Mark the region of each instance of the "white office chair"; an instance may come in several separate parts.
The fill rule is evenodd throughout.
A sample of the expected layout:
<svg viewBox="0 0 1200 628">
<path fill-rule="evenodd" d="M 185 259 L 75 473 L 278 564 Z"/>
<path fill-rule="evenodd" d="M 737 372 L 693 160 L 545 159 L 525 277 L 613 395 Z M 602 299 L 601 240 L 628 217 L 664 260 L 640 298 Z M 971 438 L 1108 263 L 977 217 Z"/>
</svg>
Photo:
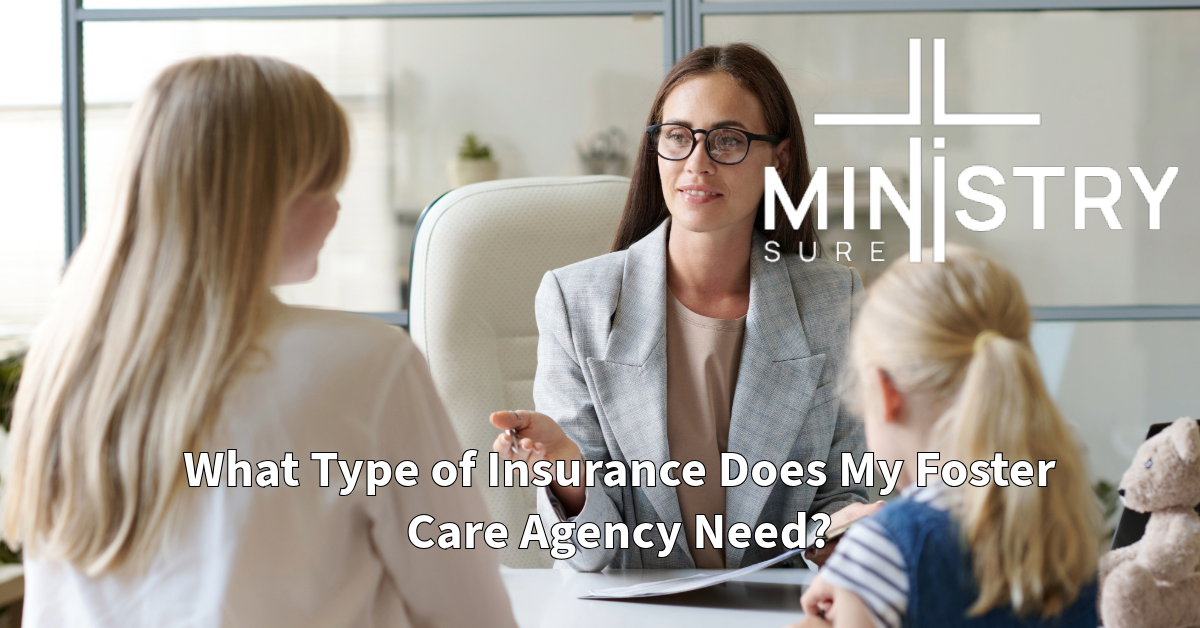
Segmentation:
<svg viewBox="0 0 1200 628">
<path fill-rule="evenodd" d="M 469 185 L 448 193 L 425 209 L 415 231 L 410 289 L 410 335 L 429 362 L 431 373 L 464 448 L 480 450 L 474 483 L 482 489 L 493 521 L 503 522 L 509 530 L 508 547 L 502 551 L 502 563 L 513 568 L 548 568 L 553 562 L 547 551 L 517 548 L 528 515 L 536 512 L 535 488 L 491 488 L 487 486 L 487 455 L 498 432 L 488 421 L 488 415 L 496 410 L 533 409 L 532 392 L 538 337 L 534 311 L 535 295 L 544 272 L 608 252 L 629 188 L 629 179 L 615 176 L 514 178 Z"/>
</svg>

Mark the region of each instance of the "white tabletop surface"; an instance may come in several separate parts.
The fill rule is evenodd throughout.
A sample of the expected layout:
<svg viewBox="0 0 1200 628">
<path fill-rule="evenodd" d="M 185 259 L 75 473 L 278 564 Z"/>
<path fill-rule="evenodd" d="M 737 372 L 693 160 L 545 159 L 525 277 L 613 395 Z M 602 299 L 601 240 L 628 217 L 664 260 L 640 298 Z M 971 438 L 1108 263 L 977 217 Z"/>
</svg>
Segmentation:
<svg viewBox="0 0 1200 628">
<path fill-rule="evenodd" d="M 803 618 L 798 602 L 799 587 L 810 582 L 815 575 L 811 570 L 784 568 L 763 570 L 727 584 L 695 592 L 657 598 L 644 598 L 639 601 L 578 599 L 590 590 L 717 572 L 701 570 L 610 570 L 600 573 L 581 573 L 563 569 L 502 569 L 502 576 L 510 597 L 517 622 L 521 628 L 569 628 L 638 626 L 704 628 L 708 627 L 765 628 L 782 628 Z"/>
</svg>

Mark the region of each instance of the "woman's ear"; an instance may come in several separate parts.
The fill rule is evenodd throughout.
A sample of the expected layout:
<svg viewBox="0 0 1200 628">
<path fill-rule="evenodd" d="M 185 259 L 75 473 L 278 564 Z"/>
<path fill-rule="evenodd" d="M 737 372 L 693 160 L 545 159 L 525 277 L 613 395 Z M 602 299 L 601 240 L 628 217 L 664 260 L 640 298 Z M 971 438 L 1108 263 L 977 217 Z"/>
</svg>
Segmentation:
<svg viewBox="0 0 1200 628">
<path fill-rule="evenodd" d="M 790 138 L 785 138 L 774 147 L 774 154 L 777 170 L 783 172 L 787 172 L 790 162 Z"/>
<path fill-rule="evenodd" d="M 889 374 L 881 369 L 875 369 L 876 376 L 879 378 L 879 383 L 883 398 L 884 420 L 888 423 L 900 422 L 904 407 L 904 399 L 903 395 L 896 387 Z"/>
</svg>

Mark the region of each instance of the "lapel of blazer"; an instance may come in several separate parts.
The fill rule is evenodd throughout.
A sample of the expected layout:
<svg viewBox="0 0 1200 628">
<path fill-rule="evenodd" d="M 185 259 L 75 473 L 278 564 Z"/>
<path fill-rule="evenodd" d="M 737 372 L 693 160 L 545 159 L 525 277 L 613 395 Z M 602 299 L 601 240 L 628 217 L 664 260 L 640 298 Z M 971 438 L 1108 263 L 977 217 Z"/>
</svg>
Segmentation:
<svg viewBox="0 0 1200 628">
<path fill-rule="evenodd" d="M 626 461 L 649 460 L 659 467 L 669 459 L 666 416 L 666 244 L 667 222 L 663 222 L 656 230 L 630 247 L 627 255 L 616 312 L 603 359 L 588 358 L 587 363 L 605 415 Z M 669 524 L 682 521 L 675 488 L 661 484 L 656 477 L 654 487 L 643 487 L 642 491 L 657 514 L 657 520 Z M 688 558 L 685 535 L 680 534 L 677 544 Z"/>
<path fill-rule="evenodd" d="M 767 263 L 762 256 L 764 240 L 756 230 L 752 249 L 750 304 L 746 320 L 746 333 L 733 403 L 727 449 L 745 456 L 750 467 L 760 460 L 768 460 L 778 468 L 785 461 L 801 431 L 823 368 L 825 354 L 812 355 L 803 328 L 790 276 L 784 262 Z M 726 526 L 739 521 L 755 526 L 773 488 L 757 486 L 749 476 L 741 486 L 727 488 Z M 745 551 L 726 544 L 726 565 L 731 568 L 739 566 Z"/>
</svg>

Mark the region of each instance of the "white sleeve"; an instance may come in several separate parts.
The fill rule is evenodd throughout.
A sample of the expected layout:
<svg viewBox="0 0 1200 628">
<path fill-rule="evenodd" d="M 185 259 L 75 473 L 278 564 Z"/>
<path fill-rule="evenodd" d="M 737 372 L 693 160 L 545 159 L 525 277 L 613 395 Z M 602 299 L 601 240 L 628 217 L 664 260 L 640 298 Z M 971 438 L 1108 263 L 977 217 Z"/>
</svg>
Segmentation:
<svg viewBox="0 0 1200 628">
<path fill-rule="evenodd" d="M 834 552 L 819 570 L 820 577 L 829 584 L 855 593 L 869 609 L 878 628 L 899 628 L 906 612 L 909 589 L 909 582 L 903 557 L 896 546 L 886 535 L 877 523 L 868 518 L 857 523 L 848 530 L 836 547 Z"/>
<path fill-rule="evenodd" d="M 408 524 L 413 518 L 426 513 L 436 519 L 435 524 L 423 526 L 426 538 L 436 536 L 436 526 L 446 522 L 457 522 L 465 532 L 465 522 L 489 522 L 489 515 L 479 489 L 456 484 L 441 488 L 430 480 L 431 469 L 438 460 L 458 461 L 464 453 L 438 395 L 422 355 L 407 343 L 407 354 L 396 368 L 395 376 L 384 380 L 387 389 L 381 397 L 375 433 L 367 436 L 378 440 L 376 450 L 393 465 L 404 459 L 416 462 L 419 472 L 417 485 L 405 488 L 394 483 L 380 489 L 377 496 L 368 498 L 373 519 L 371 532 L 373 543 L 400 594 L 413 626 L 448 627 L 502 626 L 515 628 L 510 602 L 500 576 L 498 551 L 483 544 L 471 549 L 418 549 L 408 539 Z"/>
</svg>

